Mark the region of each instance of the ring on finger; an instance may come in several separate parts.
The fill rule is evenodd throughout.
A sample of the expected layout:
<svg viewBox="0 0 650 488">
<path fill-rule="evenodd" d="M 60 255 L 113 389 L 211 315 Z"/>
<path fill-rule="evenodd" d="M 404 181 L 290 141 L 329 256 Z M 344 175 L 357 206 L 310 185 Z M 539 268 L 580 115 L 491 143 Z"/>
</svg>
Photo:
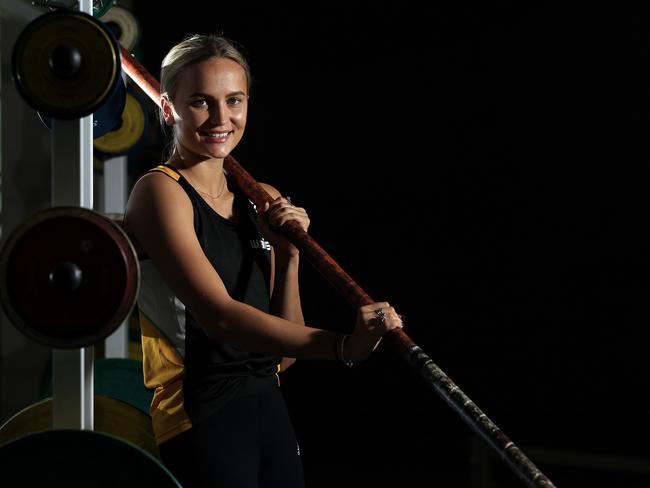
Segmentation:
<svg viewBox="0 0 650 488">
<path fill-rule="evenodd" d="M 381 321 L 382 325 L 385 325 L 385 319 L 386 315 L 382 308 L 378 310 L 376 310 L 375 313 L 376 317 Z"/>
</svg>

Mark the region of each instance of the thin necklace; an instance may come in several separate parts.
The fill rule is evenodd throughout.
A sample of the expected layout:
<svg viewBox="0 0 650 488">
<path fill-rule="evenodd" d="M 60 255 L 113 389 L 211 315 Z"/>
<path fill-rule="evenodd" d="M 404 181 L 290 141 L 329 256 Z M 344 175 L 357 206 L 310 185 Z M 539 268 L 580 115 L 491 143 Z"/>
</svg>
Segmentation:
<svg viewBox="0 0 650 488">
<path fill-rule="evenodd" d="M 217 199 L 221 197 L 223 195 L 227 188 L 226 180 L 224 177 L 223 183 L 223 187 L 216 196 L 198 189 L 196 186 L 194 188 L 200 193 L 210 197 L 212 199 Z"/>
</svg>

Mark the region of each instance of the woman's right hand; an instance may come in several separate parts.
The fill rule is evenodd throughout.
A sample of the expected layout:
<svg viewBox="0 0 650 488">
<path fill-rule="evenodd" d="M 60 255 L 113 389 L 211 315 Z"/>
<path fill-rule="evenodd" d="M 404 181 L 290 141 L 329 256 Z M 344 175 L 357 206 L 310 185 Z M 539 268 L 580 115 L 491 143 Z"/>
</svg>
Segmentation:
<svg viewBox="0 0 650 488">
<path fill-rule="evenodd" d="M 375 350 L 384 334 L 394 329 L 403 327 L 402 319 L 388 302 L 378 302 L 359 307 L 354 332 L 346 338 L 342 354 L 342 359 L 353 361 L 360 361 L 366 359 Z"/>
</svg>

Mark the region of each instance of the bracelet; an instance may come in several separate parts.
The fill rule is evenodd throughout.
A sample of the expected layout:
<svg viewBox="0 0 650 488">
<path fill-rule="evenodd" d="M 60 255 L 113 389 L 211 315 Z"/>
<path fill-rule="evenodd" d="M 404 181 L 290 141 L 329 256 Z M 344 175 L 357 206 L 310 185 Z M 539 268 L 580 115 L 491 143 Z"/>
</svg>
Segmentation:
<svg viewBox="0 0 650 488">
<path fill-rule="evenodd" d="M 354 363 L 350 360 L 346 360 L 344 354 L 345 340 L 347 339 L 347 335 L 341 333 L 337 335 L 335 342 L 335 357 L 348 367 L 352 367 Z"/>
</svg>

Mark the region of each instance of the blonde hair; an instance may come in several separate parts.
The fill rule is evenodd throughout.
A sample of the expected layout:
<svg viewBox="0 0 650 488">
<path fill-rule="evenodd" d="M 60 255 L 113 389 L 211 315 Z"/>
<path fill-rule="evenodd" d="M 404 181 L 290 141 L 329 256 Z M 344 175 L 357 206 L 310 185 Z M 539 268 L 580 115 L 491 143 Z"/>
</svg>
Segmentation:
<svg viewBox="0 0 650 488">
<path fill-rule="evenodd" d="M 160 87 L 161 95 L 173 101 L 181 77 L 187 66 L 204 61 L 211 58 L 228 58 L 238 63 L 244 70 L 247 82 L 247 90 L 250 94 L 251 82 L 251 75 L 249 66 L 239 46 L 233 41 L 223 36 L 215 35 L 194 34 L 186 37 L 180 42 L 170 49 L 164 58 L 161 64 Z M 170 157 L 174 147 L 174 139 L 172 134 L 165 151 Z M 159 114 L 162 129 L 166 132 L 167 128 L 162 111 Z"/>
</svg>

